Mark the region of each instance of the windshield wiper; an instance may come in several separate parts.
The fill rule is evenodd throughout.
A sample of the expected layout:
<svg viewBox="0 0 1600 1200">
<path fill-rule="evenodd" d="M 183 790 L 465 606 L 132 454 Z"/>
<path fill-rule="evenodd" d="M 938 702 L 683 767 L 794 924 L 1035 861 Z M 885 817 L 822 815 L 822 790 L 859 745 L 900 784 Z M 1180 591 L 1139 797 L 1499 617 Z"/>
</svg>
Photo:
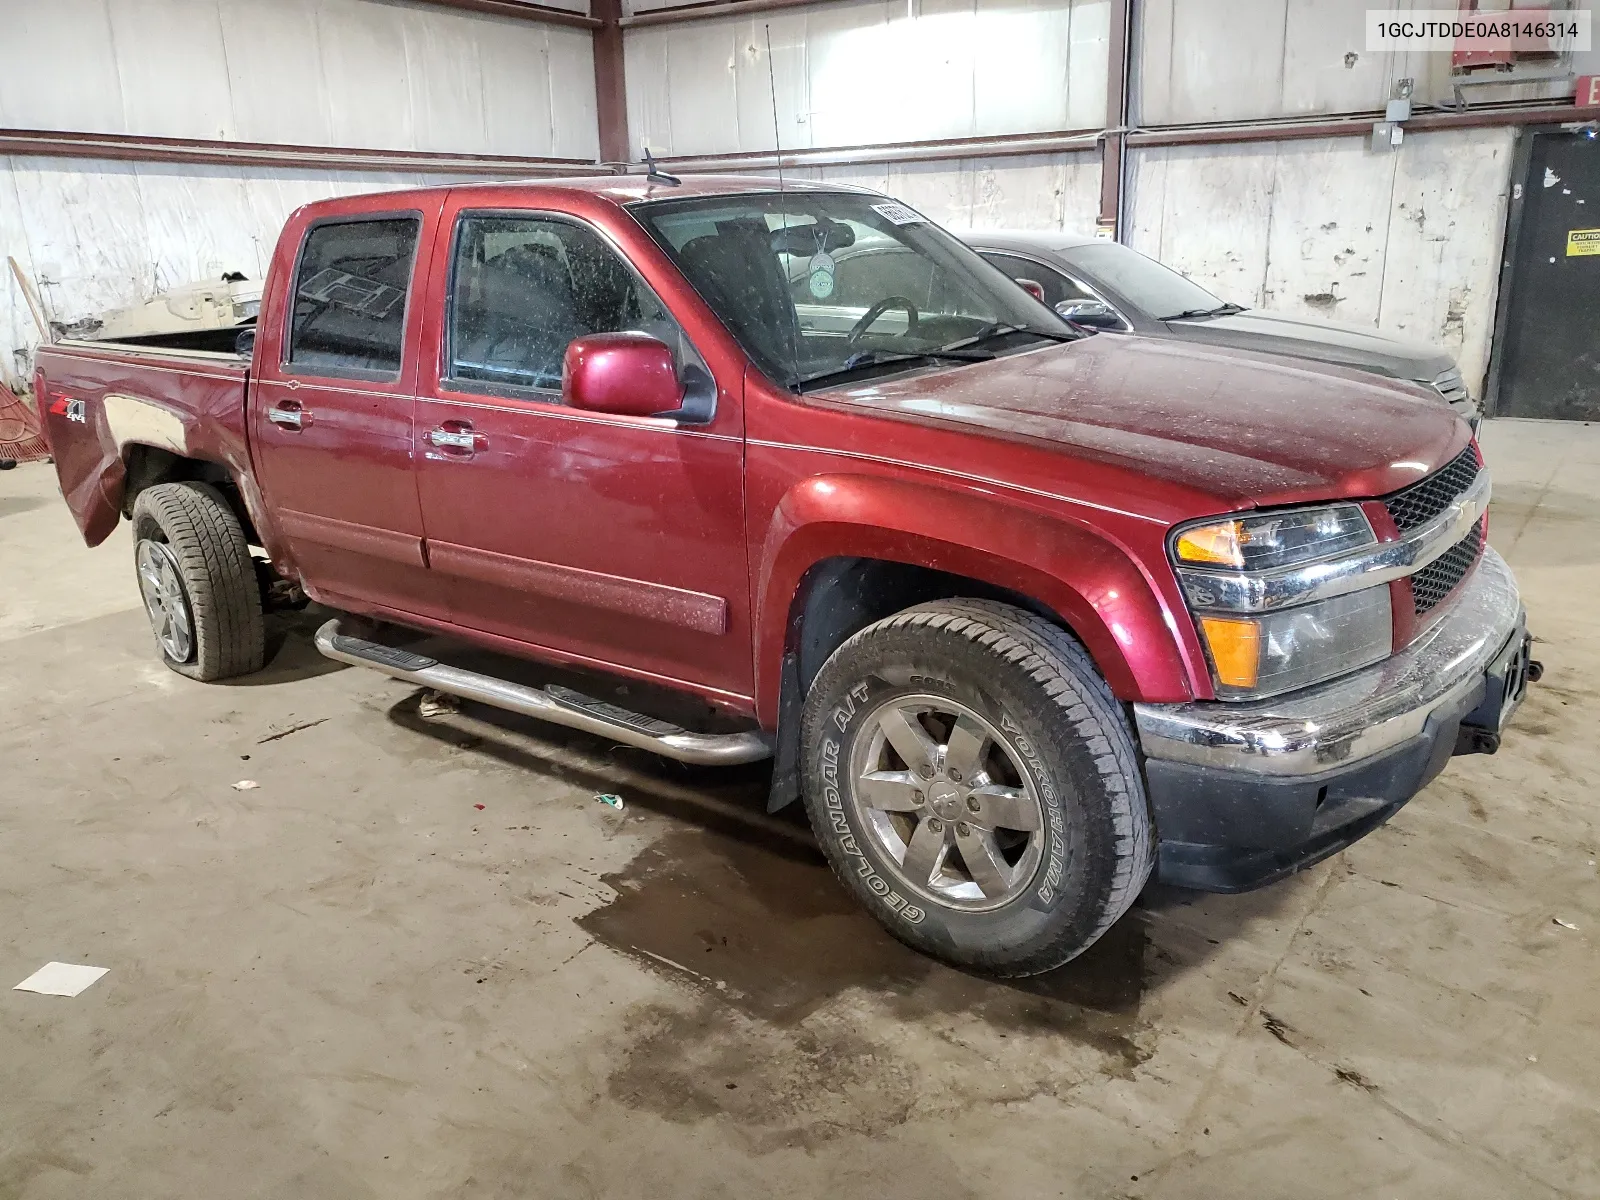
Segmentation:
<svg viewBox="0 0 1600 1200">
<path fill-rule="evenodd" d="M 903 353 L 878 351 L 865 351 L 852 356 L 841 367 L 802 378 L 794 383 L 795 388 L 822 382 L 841 382 L 846 378 L 874 368 L 922 362 L 951 361 L 973 363 L 993 360 L 994 355 L 986 352 L 962 353 L 959 347 Z"/>
<path fill-rule="evenodd" d="M 1079 340 L 1084 335 L 1070 332 L 1037 329 L 1033 327 L 996 323 L 980 330 L 976 335 L 948 344 L 940 349 L 942 353 L 977 346 L 1001 337 L 1022 333 L 1060 342 Z"/>
<path fill-rule="evenodd" d="M 1157 319 L 1164 321 L 1233 315 L 1239 312 L 1245 311 L 1245 307 L 1229 302 L 1207 309 L 1190 309 Z"/>
</svg>

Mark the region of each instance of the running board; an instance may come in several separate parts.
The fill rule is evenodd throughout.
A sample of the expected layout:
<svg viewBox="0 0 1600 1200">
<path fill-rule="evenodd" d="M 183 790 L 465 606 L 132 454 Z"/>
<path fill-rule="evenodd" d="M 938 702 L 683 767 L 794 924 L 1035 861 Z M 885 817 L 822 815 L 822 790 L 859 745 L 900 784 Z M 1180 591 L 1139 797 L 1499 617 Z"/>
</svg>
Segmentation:
<svg viewBox="0 0 1600 1200">
<path fill-rule="evenodd" d="M 338 618 L 321 625 L 314 638 L 318 651 L 330 659 L 375 670 L 418 685 L 552 723 L 597 734 L 683 762 L 704 765 L 739 765 L 772 757 L 772 740 L 758 731 L 724 734 L 702 734 L 609 704 L 564 687 L 535 688 L 447 665 L 433 658 L 341 633 Z"/>
</svg>

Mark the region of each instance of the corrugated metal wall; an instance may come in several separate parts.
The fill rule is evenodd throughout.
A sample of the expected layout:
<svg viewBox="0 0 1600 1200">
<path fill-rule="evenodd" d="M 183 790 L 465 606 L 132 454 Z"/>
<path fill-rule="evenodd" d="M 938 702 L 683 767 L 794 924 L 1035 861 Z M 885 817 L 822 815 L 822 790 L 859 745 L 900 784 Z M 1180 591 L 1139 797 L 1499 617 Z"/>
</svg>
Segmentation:
<svg viewBox="0 0 1600 1200">
<path fill-rule="evenodd" d="M 139 301 L 172 286 L 236 271 L 260 280 L 284 219 L 299 205 L 330 196 L 405 187 L 440 181 L 438 176 L 168 165 L 18 156 L 0 159 L 0 256 L 12 255 L 36 283 L 50 318 L 66 323 Z M 26 380 L 30 352 L 40 339 L 25 302 L 7 270 L 0 278 L 0 340 L 11 375 Z"/>
<path fill-rule="evenodd" d="M 1381 110 L 1399 79 L 1413 78 L 1417 104 L 1449 105 L 1453 102 L 1450 55 L 1435 53 L 1367 53 L 1364 14 L 1369 9 L 1453 9 L 1457 5 L 1443 0 L 1141 0 L 1137 66 L 1141 102 L 1137 117 L 1142 124 L 1159 125 Z M 1473 89 L 1479 99 L 1516 100 L 1571 94 L 1570 83 Z M 1483 9 L 1507 6 L 1486 0 Z"/>
<path fill-rule="evenodd" d="M 591 34 L 587 30 L 380 0 L 0 0 L 0 127 L 404 150 L 589 158 L 598 154 Z M 284 216 L 301 203 L 337 194 L 440 181 L 440 176 L 151 164 L 0 156 L 0 259 L 11 254 L 38 283 L 52 318 L 67 322 L 144 299 L 157 290 L 236 269 L 258 279 Z M 25 377 L 25 352 L 38 335 L 8 270 L 0 278 L 0 350 L 13 374 Z M 557 0 L 585 12 L 585 0 Z"/>
<path fill-rule="evenodd" d="M 1131 150 L 1124 239 L 1237 302 L 1371 325 L 1451 349 L 1474 390 L 1481 390 L 1493 317 L 1513 136 L 1509 129 L 1410 135 L 1395 153 L 1374 153 L 1362 137 Z M 890 3 L 833 3 L 748 18 L 640 28 L 627 32 L 630 132 L 635 145 L 677 155 L 771 151 L 774 137 L 764 37 L 770 25 L 782 145 L 787 150 L 1102 127 L 1104 123 L 1109 6 L 1104 0 L 1034 3 L 981 0 L 894 0 Z M 1451 100 L 1448 55 L 1366 54 L 1363 0 L 1140 0 L 1134 71 L 1134 122 L 1145 127 L 1381 110 L 1398 78 L 1415 77 L 1418 104 Z M 951 226 L 1093 229 L 1100 199 L 1097 153 L 810 168 L 805 174 L 880 187 Z M 1488 93 L 1507 100 L 1561 92 L 1561 85 L 1527 86 Z M 633 0 L 637 12 L 674 6 L 670 0 Z"/>
<path fill-rule="evenodd" d="M 661 156 L 773 150 L 774 144 L 773 85 L 777 93 L 777 128 L 784 150 L 1099 127 L 1105 123 L 1109 0 L 1060 0 L 1054 3 L 1020 3 L 1015 0 L 864 0 L 821 4 L 793 11 L 629 30 L 625 43 L 630 137 L 637 153 L 647 146 Z M 772 54 L 770 75 L 766 46 L 770 31 Z"/>
<path fill-rule="evenodd" d="M 1100 172 L 1098 155 L 1089 152 L 929 162 L 917 162 L 840 167 L 810 168 L 790 173 L 794 176 L 848 183 L 873 188 L 898 197 L 941 224 L 953 229 L 1066 229 L 1084 233 L 1094 232 L 1099 195 Z"/>
<path fill-rule="evenodd" d="M 0 0 L 5 59 L 0 75 L 0 126 L 316 145 L 590 158 L 598 152 L 591 38 L 586 30 L 383 0 Z"/>
<path fill-rule="evenodd" d="M 594 157 L 598 150 L 591 36 L 586 31 L 387 0 L 0 0 L 0 24 L 13 51 L 0 75 L 0 125 L 432 151 Z M 626 30 L 627 105 L 632 146 L 666 156 L 813 150 L 1104 127 L 1110 0 L 827 0 L 802 8 Z M 1476 387 L 1486 362 L 1508 185 L 1511 132 L 1412 133 L 1396 153 L 1374 153 L 1358 138 L 1131 150 L 1124 238 L 1235 300 L 1384 327 L 1451 348 Z M 283 215 L 297 203 L 333 193 L 414 182 L 398 175 L 158 166 L 0 158 L 0 247 L 41 278 L 54 317 L 69 321 L 226 268 L 257 274 Z M 1366 54 L 1362 0 L 1139 0 L 1135 60 L 1135 122 L 1146 126 L 1362 111 L 1381 107 L 1398 77 L 1416 77 L 1420 102 L 1448 100 L 1447 57 Z M 812 167 L 796 173 L 885 189 L 950 226 L 1093 229 L 1099 201 L 1099 154 L 1079 152 Z M 33 335 L 15 287 L 0 284 L 0 351 L 24 344 Z M 674 0 L 630 0 L 628 13 L 674 7 Z M 581 12 L 586 0 L 557 0 Z"/>
<path fill-rule="evenodd" d="M 1223 297 L 1239 303 L 1383 328 L 1418 341 L 1442 344 L 1457 356 L 1466 379 L 1480 381 L 1487 362 L 1505 214 L 1513 132 L 1504 128 L 1434 133 L 1407 139 L 1399 152 L 1373 154 L 1360 139 L 1338 138 L 1215 146 L 1153 148 L 1133 151 L 1129 244 L 1189 275 Z"/>
</svg>

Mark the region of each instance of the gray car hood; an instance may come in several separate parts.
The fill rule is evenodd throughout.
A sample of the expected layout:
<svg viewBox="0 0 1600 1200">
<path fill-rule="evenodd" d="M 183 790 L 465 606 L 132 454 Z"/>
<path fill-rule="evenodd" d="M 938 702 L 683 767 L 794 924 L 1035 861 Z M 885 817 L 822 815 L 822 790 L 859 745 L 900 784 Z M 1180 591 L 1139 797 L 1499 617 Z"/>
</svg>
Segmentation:
<svg viewBox="0 0 1600 1200">
<path fill-rule="evenodd" d="M 1229 316 L 1165 322 L 1170 332 L 1181 340 L 1291 356 L 1356 368 L 1398 379 L 1430 381 L 1454 367 L 1453 358 L 1439 347 L 1395 338 L 1369 327 L 1259 310 L 1250 310 Z"/>
</svg>

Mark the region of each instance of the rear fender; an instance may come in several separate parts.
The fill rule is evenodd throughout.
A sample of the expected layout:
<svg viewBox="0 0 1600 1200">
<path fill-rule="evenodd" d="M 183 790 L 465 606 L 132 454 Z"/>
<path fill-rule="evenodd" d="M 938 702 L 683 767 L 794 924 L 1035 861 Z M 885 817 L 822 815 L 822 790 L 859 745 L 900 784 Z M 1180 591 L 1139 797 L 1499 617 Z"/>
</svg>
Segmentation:
<svg viewBox="0 0 1600 1200">
<path fill-rule="evenodd" d="M 231 480 L 236 486 L 246 514 L 273 558 L 281 547 L 249 467 L 235 391 L 209 386 L 201 411 L 188 411 L 159 399 L 110 390 L 100 392 L 100 385 L 88 376 L 63 385 L 49 383 L 43 371 L 38 372 L 36 394 L 42 397 L 43 418 L 64 497 L 88 546 L 97 546 L 110 536 L 128 507 L 130 482 L 129 457 L 138 448 L 159 450 L 189 464 L 187 477 Z"/>
<path fill-rule="evenodd" d="M 89 547 L 101 544 L 115 529 L 122 513 L 127 479 L 126 454 L 131 445 L 148 445 L 187 458 L 187 437 L 182 417 L 146 400 L 111 392 L 88 401 L 63 390 L 53 389 L 43 394 L 44 419 L 64 498 Z"/>
<path fill-rule="evenodd" d="M 991 497 L 968 496 L 917 483 L 876 477 L 835 474 L 808 478 L 794 486 L 775 508 L 760 550 L 757 578 L 757 698 L 759 718 L 770 727 L 777 717 L 781 668 L 794 607 L 806 572 L 825 559 L 848 556 L 904 563 L 959 575 L 1029 597 L 1059 616 L 1083 643 L 1116 695 L 1123 700 L 1184 701 L 1195 696 L 1169 611 L 1129 552 L 1097 529 L 1003 505 Z"/>
</svg>

